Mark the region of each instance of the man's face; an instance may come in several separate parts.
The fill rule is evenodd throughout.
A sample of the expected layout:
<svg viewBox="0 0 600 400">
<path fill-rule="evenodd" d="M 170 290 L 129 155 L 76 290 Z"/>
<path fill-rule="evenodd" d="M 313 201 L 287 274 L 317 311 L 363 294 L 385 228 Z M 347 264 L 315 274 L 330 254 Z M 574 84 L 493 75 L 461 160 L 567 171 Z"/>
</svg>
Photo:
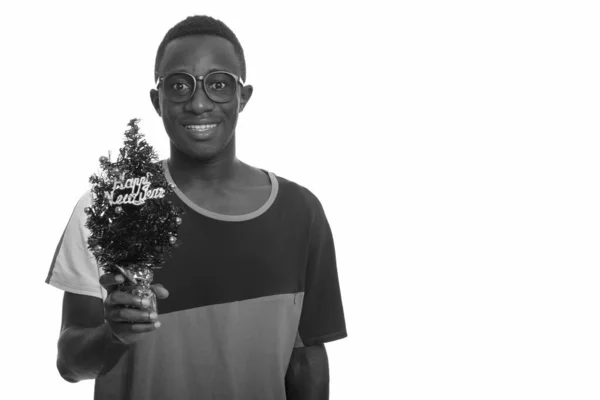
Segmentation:
<svg viewBox="0 0 600 400">
<path fill-rule="evenodd" d="M 207 160 L 219 155 L 229 144 L 234 135 L 239 112 L 244 108 L 252 94 L 252 87 L 238 85 L 234 98 L 226 103 L 218 103 L 211 100 L 202 87 L 202 82 L 198 81 L 196 91 L 191 99 L 183 103 L 171 103 L 165 98 L 163 89 L 151 90 L 151 100 L 157 112 L 162 118 L 165 129 L 172 143 L 178 150 L 195 159 Z M 164 55 L 159 68 L 159 76 L 164 77 L 173 72 L 186 72 L 195 76 L 203 76 L 215 70 L 230 72 L 240 77 L 241 72 L 239 62 L 232 44 L 224 38 L 206 35 L 195 35 L 175 39 L 166 46 Z M 206 131 L 204 125 L 216 125 Z"/>
</svg>

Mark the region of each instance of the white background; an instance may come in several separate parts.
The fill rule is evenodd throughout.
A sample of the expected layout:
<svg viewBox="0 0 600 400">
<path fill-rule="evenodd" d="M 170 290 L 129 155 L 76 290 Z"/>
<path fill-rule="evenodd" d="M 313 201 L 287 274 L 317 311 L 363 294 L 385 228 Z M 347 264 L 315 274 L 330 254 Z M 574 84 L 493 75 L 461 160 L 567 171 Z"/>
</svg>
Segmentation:
<svg viewBox="0 0 600 400">
<path fill-rule="evenodd" d="M 308 187 L 322 200 L 334 232 L 349 338 L 328 345 L 331 373 L 331 399 L 600 399 L 599 244 L 600 240 L 599 139 L 600 75 L 600 13 L 593 1 L 338 1 L 286 2 L 169 1 L 153 5 L 148 2 L 11 2 L 0 11 L 2 202 L 2 398 L 44 398 L 83 399 L 92 397 L 93 381 L 66 384 L 55 370 L 56 346 L 60 327 L 62 292 L 44 283 L 54 251 L 75 203 L 88 186 L 88 177 L 97 170 L 99 157 L 120 148 L 129 118 L 142 118 L 141 127 L 162 158 L 168 157 L 168 140 L 149 100 L 156 49 L 169 27 L 191 14 L 207 14 L 223 20 L 238 36 L 246 52 L 249 82 L 256 90 L 237 127 L 238 157 Z"/>
</svg>

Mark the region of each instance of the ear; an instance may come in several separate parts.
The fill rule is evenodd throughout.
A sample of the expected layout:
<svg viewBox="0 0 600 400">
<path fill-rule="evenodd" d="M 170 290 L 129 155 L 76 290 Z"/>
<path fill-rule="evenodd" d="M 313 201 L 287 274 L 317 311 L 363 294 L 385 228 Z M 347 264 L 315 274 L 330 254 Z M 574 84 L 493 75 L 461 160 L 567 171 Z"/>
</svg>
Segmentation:
<svg viewBox="0 0 600 400">
<path fill-rule="evenodd" d="M 240 112 L 242 112 L 245 107 L 250 99 L 252 95 L 253 91 L 253 87 L 251 85 L 247 85 L 242 88 L 241 93 L 240 108 Z"/>
<path fill-rule="evenodd" d="M 155 89 L 151 89 L 150 92 L 150 97 L 154 108 L 159 116 L 161 116 L 160 104 L 159 99 L 159 94 L 157 90 Z"/>
</svg>

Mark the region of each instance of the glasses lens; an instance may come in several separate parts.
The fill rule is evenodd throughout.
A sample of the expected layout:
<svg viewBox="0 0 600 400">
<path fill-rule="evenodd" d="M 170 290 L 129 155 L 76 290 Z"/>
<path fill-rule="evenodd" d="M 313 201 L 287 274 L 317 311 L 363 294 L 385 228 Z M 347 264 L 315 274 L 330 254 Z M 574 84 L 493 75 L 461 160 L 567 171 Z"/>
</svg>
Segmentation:
<svg viewBox="0 0 600 400">
<path fill-rule="evenodd" d="M 194 90 L 195 78 L 186 74 L 176 73 L 166 77 L 163 83 L 164 94 L 169 101 L 176 102 L 183 102 L 187 101 L 192 97 Z"/>
<path fill-rule="evenodd" d="M 216 73 L 212 73 L 205 77 L 204 84 L 207 95 L 215 102 L 228 102 L 235 96 L 237 83 L 234 77 L 228 74 L 218 72 Z"/>
</svg>

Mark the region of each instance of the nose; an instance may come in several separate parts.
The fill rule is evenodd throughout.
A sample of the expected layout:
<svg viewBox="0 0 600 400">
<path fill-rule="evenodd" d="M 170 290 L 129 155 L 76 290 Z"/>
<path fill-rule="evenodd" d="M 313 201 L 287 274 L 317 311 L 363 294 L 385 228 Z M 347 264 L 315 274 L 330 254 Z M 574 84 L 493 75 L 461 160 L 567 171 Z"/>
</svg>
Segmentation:
<svg viewBox="0 0 600 400">
<path fill-rule="evenodd" d="M 214 108 L 214 103 L 206 94 L 204 90 L 202 82 L 198 82 L 195 93 L 190 100 L 186 103 L 186 107 L 188 111 L 198 114 L 201 114 L 210 111 Z"/>
</svg>

